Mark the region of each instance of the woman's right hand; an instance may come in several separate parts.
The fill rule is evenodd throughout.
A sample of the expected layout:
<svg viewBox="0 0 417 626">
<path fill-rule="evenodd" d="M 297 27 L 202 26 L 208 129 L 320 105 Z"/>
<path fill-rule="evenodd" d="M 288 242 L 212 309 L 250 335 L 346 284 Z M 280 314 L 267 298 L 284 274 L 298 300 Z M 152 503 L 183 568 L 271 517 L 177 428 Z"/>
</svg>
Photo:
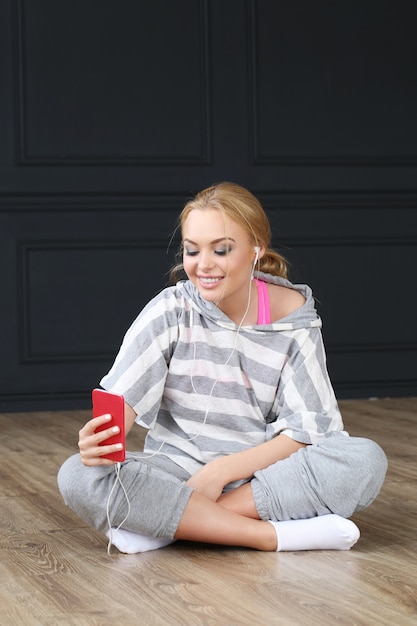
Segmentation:
<svg viewBox="0 0 417 626">
<path fill-rule="evenodd" d="M 99 426 L 104 425 L 111 420 L 111 416 L 106 414 L 90 419 L 79 432 L 79 438 L 78 445 L 80 452 L 81 459 L 84 465 L 89 466 L 110 466 L 116 463 L 112 460 L 103 458 L 103 456 L 121 449 L 121 444 L 103 445 L 99 445 L 110 437 L 115 435 L 119 430 L 118 426 L 108 428 L 96 433 L 95 431 Z"/>
</svg>

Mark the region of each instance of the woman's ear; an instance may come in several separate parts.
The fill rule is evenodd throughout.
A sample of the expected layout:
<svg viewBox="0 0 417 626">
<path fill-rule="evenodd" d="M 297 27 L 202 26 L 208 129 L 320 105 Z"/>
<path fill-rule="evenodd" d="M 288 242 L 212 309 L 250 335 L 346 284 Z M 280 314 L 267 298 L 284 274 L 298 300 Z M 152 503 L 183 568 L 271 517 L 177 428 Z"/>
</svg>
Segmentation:
<svg viewBox="0 0 417 626">
<path fill-rule="evenodd" d="M 255 266 L 259 259 L 263 257 L 265 253 L 265 248 L 257 245 L 255 246 L 254 247 L 255 255 L 253 263 L 254 263 Z"/>
</svg>

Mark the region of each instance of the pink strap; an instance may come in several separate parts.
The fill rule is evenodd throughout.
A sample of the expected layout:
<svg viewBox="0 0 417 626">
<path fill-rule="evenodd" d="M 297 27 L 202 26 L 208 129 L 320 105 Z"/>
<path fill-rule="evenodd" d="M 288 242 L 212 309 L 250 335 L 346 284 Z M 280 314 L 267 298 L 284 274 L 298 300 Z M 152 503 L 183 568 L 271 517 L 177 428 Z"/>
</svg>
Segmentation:
<svg viewBox="0 0 417 626">
<path fill-rule="evenodd" d="M 256 283 L 258 294 L 258 325 L 271 324 L 270 303 L 268 290 L 266 282 L 254 279 Z"/>
</svg>

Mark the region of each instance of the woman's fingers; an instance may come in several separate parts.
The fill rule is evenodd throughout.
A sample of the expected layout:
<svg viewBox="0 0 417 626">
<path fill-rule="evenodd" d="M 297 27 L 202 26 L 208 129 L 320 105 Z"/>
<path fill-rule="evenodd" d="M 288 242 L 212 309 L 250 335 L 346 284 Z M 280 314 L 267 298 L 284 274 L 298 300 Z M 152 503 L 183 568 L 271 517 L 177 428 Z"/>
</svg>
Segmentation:
<svg viewBox="0 0 417 626">
<path fill-rule="evenodd" d="M 119 427 L 115 426 L 96 431 L 99 427 L 104 427 L 111 419 L 111 415 L 104 415 L 90 419 L 79 432 L 79 438 L 78 445 L 82 461 L 86 465 L 113 465 L 114 461 L 103 458 L 103 456 L 120 450 L 123 446 L 119 443 L 108 445 L 102 445 L 106 440 L 119 432 Z"/>
</svg>

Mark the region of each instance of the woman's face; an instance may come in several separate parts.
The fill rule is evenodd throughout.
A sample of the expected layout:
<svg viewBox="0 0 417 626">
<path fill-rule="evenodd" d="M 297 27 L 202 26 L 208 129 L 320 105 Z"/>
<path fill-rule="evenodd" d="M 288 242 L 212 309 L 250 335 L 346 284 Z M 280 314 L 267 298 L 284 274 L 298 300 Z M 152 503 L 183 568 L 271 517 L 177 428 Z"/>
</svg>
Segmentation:
<svg viewBox="0 0 417 626">
<path fill-rule="evenodd" d="M 205 300 L 213 302 L 227 314 L 231 311 L 235 311 L 246 304 L 251 283 L 251 273 L 255 257 L 254 246 L 247 233 L 242 226 L 218 210 L 214 209 L 192 209 L 182 227 L 183 245 L 183 263 L 186 274 Z"/>
</svg>

